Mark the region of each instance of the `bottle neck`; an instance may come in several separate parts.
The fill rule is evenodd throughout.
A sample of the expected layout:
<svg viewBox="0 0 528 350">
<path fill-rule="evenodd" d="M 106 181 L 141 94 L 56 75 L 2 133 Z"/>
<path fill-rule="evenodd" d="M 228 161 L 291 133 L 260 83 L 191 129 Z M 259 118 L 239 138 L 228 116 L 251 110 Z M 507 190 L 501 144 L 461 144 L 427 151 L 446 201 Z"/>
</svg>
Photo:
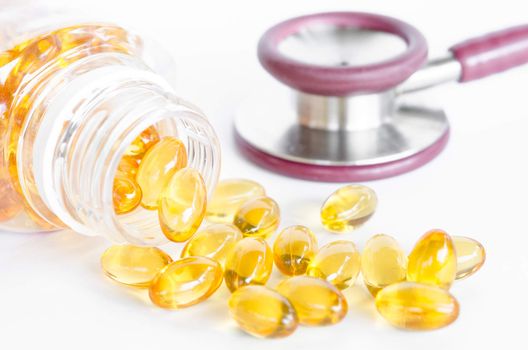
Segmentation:
<svg viewBox="0 0 528 350">
<path fill-rule="evenodd" d="M 89 235 L 102 235 L 114 241 L 138 244 L 159 245 L 166 241 L 159 226 L 157 212 L 139 208 L 128 215 L 116 215 L 113 205 L 112 190 L 117 167 L 126 149 L 141 132 L 153 124 L 162 136 L 174 136 L 180 138 L 187 147 L 189 166 L 200 171 L 209 191 L 213 191 L 219 172 L 219 146 L 214 132 L 203 114 L 195 107 L 175 97 L 165 81 L 146 67 L 135 57 L 119 53 L 103 53 L 89 56 L 63 69 L 46 83 L 44 89 L 39 92 L 39 101 L 29 113 L 19 141 L 18 162 L 21 186 L 28 202 L 42 218 L 56 225 L 55 216 L 66 226 L 78 232 Z"/>
</svg>

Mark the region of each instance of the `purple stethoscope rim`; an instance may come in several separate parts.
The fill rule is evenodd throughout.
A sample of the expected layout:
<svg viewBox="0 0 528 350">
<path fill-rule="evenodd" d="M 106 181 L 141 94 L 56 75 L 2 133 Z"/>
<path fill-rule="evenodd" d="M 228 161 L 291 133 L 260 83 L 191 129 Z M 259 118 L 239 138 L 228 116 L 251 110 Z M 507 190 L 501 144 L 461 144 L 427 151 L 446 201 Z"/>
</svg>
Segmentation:
<svg viewBox="0 0 528 350">
<path fill-rule="evenodd" d="M 292 161 L 274 156 L 268 153 L 262 151 L 247 142 L 235 130 L 235 139 L 240 152 L 248 159 L 261 167 L 283 175 L 306 180 L 328 182 L 349 182 L 372 181 L 397 176 L 419 168 L 428 163 L 439 155 L 444 149 L 449 141 L 449 128 L 438 140 L 429 147 L 414 155 L 397 160 L 379 164 L 356 166 L 332 166 L 308 164 Z"/>
<path fill-rule="evenodd" d="M 387 90 L 404 81 L 426 62 L 428 49 L 426 41 L 422 34 L 414 27 L 402 21 L 390 17 L 367 13 L 357 12 L 331 12 L 297 17 L 285 21 L 271 28 L 263 34 L 258 45 L 258 57 L 263 67 L 272 75 L 285 84 L 297 90 L 319 95 L 338 96 L 348 95 L 352 93 L 373 93 Z M 283 54 L 279 49 L 279 44 L 287 37 L 294 34 L 306 26 L 327 24 L 386 32 L 397 36 L 404 40 L 407 46 L 406 50 L 400 54 L 380 62 L 360 66 L 332 67 L 309 64 L 297 61 Z"/>
</svg>

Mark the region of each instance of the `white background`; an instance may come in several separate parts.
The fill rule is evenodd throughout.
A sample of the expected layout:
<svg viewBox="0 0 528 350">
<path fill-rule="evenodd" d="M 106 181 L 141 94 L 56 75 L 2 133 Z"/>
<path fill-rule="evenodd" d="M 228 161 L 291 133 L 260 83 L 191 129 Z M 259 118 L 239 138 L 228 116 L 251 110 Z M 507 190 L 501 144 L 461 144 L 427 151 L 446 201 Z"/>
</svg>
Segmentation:
<svg viewBox="0 0 528 350">
<path fill-rule="evenodd" d="M 179 311 L 167 311 L 152 306 L 141 292 L 119 286 L 104 277 L 99 269 L 99 256 L 109 244 L 102 239 L 84 237 L 72 232 L 41 234 L 0 233 L 0 349 L 37 348 L 139 348 L 189 349 L 204 347 L 238 349 L 281 348 L 400 349 L 526 348 L 526 314 L 528 310 L 528 271 L 527 186 L 528 114 L 527 107 L 528 66 L 484 80 L 463 85 L 448 85 L 429 92 L 426 99 L 445 107 L 452 124 L 452 137 L 446 150 L 434 161 L 421 169 L 399 177 L 368 183 L 378 192 L 380 203 L 376 214 L 361 230 L 339 237 L 355 241 L 361 249 L 370 235 L 383 232 L 395 236 L 408 251 L 420 235 L 430 228 L 440 227 L 455 235 L 466 235 L 479 239 L 487 249 L 488 259 L 482 270 L 469 279 L 457 283 L 451 288 L 461 305 L 460 318 L 446 329 L 429 332 L 408 332 L 391 328 L 375 312 L 372 299 L 361 285 L 345 290 L 350 308 L 348 315 L 338 326 L 316 328 L 301 327 L 289 339 L 259 340 L 240 332 L 228 317 L 226 301 L 229 294 L 224 286 L 209 300 L 197 306 Z M 418 27 L 427 37 L 432 55 L 444 52 L 451 44 L 471 36 L 503 27 L 528 22 L 528 12 L 522 0 L 483 1 L 324 0 L 242 1 L 227 0 L 219 1 L 135 1 L 85 0 L 68 2 L 80 11 L 105 12 L 117 21 L 123 21 L 159 39 L 176 59 L 179 94 L 204 108 L 218 132 L 223 148 L 222 178 L 245 177 L 261 182 L 281 206 L 283 215 L 282 227 L 304 223 L 316 232 L 321 242 L 339 238 L 322 230 L 318 217 L 319 205 L 338 185 L 302 181 L 279 176 L 254 166 L 240 156 L 233 143 L 232 120 L 234 111 L 247 94 L 258 89 L 258 80 L 268 79 L 256 60 L 255 47 L 260 34 L 272 24 L 295 15 L 332 10 L 358 10 L 376 12 L 400 18 Z M 166 249 L 175 254 L 181 248 L 174 245 Z"/>
</svg>

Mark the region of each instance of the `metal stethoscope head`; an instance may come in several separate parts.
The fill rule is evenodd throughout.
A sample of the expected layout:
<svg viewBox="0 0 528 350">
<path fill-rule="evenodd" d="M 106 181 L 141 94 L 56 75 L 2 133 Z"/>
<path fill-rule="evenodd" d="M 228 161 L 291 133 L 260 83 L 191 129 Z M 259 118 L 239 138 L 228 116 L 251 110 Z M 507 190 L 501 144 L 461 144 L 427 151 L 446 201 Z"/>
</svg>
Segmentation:
<svg viewBox="0 0 528 350">
<path fill-rule="evenodd" d="M 311 180 L 338 182 L 373 180 L 397 175 L 414 169 L 428 162 L 441 152 L 447 142 L 449 134 L 449 123 L 443 110 L 409 104 L 404 96 L 450 81 L 466 82 L 484 77 L 528 62 L 528 26 L 515 27 L 466 41 L 452 47 L 444 57 L 427 62 L 427 43 L 421 33 L 407 23 L 388 17 L 366 13 L 338 12 L 311 15 L 290 19 L 271 28 L 261 38 L 258 48 L 258 56 L 265 69 L 284 85 L 264 91 L 246 101 L 238 110 L 235 123 L 237 142 L 243 153 L 253 161 L 278 173 Z"/>
</svg>

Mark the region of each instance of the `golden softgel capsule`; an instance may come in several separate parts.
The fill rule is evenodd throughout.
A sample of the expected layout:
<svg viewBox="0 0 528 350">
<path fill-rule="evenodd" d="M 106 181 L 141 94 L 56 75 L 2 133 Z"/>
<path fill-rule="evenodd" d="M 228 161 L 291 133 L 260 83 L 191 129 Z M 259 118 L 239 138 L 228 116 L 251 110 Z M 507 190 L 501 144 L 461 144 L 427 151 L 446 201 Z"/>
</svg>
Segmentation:
<svg viewBox="0 0 528 350">
<path fill-rule="evenodd" d="M 141 160 L 136 176 L 136 180 L 140 187 L 143 193 L 141 204 L 148 209 L 156 209 L 158 206 L 158 201 L 161 193 L 166 184 L 177 170 L 184 168 L 187 164 L 187 156 L 185 146 L 179 139 L 172 137 L 165 137 L 149 148 Z"/>
<path fill-rule="evenodd" d="M 272 252 L 266 241 L 260 238 L 252 237 L 247 237 L 237 242 L 234 247 L 228 255 L 225 265 L 225 283 L 231 292 L 243 286 L 253 284 L 264 285 L 269 278 L 273 267 L 273 261 Z"/>
<path fill-rule="evenodd" d="M 407 280 L 417 282 L 435 285 L 447 289 L 450 287 L 456 276 L 457 270 L 457 259 L 454 244 L 450 236 L 445 232 L 441 230 L 432 230 L 423 235 L 418 241 L 409 255 L 408 260 Z"/>
<path fill-rule="evenodd" d="M 273 234 L 277 229 L 280 222 L 280 211 L 276 202 L 272 199 L 268 197 L 257 197 L 243 204 L 235 215 L 233 223 L 239 228 L 244 236 L 249 237 L 259 237 L 266 238 Z"/>
<path fill-rule="evenodd" d="M 282 281 L 277 287 L 277 291 L 288 299 L 293 305 L 297 313 L 299 319 L 299 323 L 304 325 L 319 326 L 334 324 L 342 320 L 346 315 L 348 308 L 346 300 L 342 293 L 334 286 L 326 281 L 321 279 L 307 276 L 295 276 Z"/>
<path fill-rule="evenodd" d="M 122 214 L 127 213 L 133 210 L 138 207 L 141 201 L 142 197 L 142 193 L 141 189 L 137 183 L 131 178 L 124 176 L 116 176 L 114 180 L 113 189 L 113 201 L 114 209 L 117 214 Z"/>
<path fill-rule="evenodd" d="M 21 212 L 23 208 L 23 204 L 18 194 L 13 185 L 8 171 L 0 166 L 0 198 L 2 198 L 0 201 L 0 222 L 9 220 Z"/>
<path fill-rule="evenodd" d="M 486 256 L 484 247 L 477 241 L 468 237 L 458 236 L 453 236 L 452 238 L 454 243 L 457 259 L 457 268 L 456 279 L 462 279 L 468 277 L 473 274 L 481 268 L 485 261 Z"/>
<path fill-rule="evenodd" d="M 323 279 L 331 283 L 339 289 L 344 289 L 353 285 L 359 273 L 361 264 L 361 259 L 360 254 L 353 242 L 344 240 L 336 240 L 320 248 L 319 252 L 315 256 L 308 267 L 307 275 Z"/>
<path fill-rule="evenodd" d="M 265 196 L 265 189 L 259 184 L 253 181 L 244 179 L 228 179 L 219 182 L 208 206 L 206 216 L 208 221 L 220 223 L 232 223 L 236 213 L 243 204 L 253 198 Z"/>
<path fill-rule="evenodd" d="M 283 273 L 291 276 L 304 274 L 317 251 L 318 247 L 316 237 L 310 229 L 304 226 L 296 225 L 284 229 L 277 237 L 274 243 L 273 250 L 275 264 L 279 269 Z"/>
<path fill-rule="evenodd" d="M 139 166 L 139 160 L 136 159 L 130 156 L 124 156 L 120 161 L 119 165 L 118 163 L 117 174 L 119 176 L 125 176 L 135 180 L 135 177 L 137 173 Z"/>
<path fill-rule="evenodd" d="M 154 126 L 150 126 L 150 127 L 144 130 L 128 147 L 124 155 L 127 156 L 138 159 L 141 159 L 150 148 L 160 140 L 160 136 L 158 132 Z"/>
<path fill-rule="evenodd" d="M 224 266 L 228 254 L 233 248 L 238 241 L 242 239 L 242 234 L 238 228 L 231 224 L 213 224 L 198 232 L 190 239 L 182 250 L 181 257 L 194 256 L 204 256 L 212 259 Z"/>
<path fill-rule="evenodd" d="M 350 231 L 360 226 L 370 218 L 375 212 L 377 205 L 377 197 L 375 193 L 371 188 L 361 185 L 349 185 L 339 189 L 335 192 L 326 200 L 321 209 L 321 220 L 323 225 L 327 230 L 338 233 Z"/>
<path fill-rule="evenodd" d="M 204 257 L 188 257 L 173 262 L 165 267 L 155 278 L 149 288 L 149 296 L 153 303 L 161 307 L 166 308 L 175 309 L 187 307 L 204 301 L 218 289 L 222 282 L 222 269 L 219 263 L 211 259 Z"/>
<path fill-rule="evenodd" d="M 459 313 L 459 305 L 456 299 L 446 290 L 432 285 L 428 285 L 412 282 L 401 282 L 389 286 L 381 290 L 376 297 L 376 307 L 380 314 L 390 323 L 394 326 L 401 328 L 419 330 L 429 330 L 443 327 L 455 321 Z"/>
<path fill-rule="evenodd" d="M 378 234 L 370 238 L 367 242 L 361 255 L 361 270 L 363 279 L 365 284 L 371 293 L 375 296 L 379 290 L 389 285 L 406 280 L 407 266 L 407 256 L 396 240 L 392 237 L 384 234 Z"/>
<path fill-rule="evenodd" d="M 142 247 L 130 245 L 117 245 L 109 248 L 104 252 L 101 258 L 101 266 L 105 274 L 112 279 L 123 284 L 139 287 L 148 287 L 157 274 L 167 265 L 172 262 L 170 256 L 158 248 L 148 247 Z"/>
<path fill-rule="evenodd" d="M 197 170 L 190 168 L 185 168 L 176 172 L 168 182 L 160 195 L 158 212 L 161 229 L 167 238 L 175 242 L 183 242 L 187 240 L 197 231 L 203 220 L 205 213 L 207 201 L 207 192 L 205 184 L 200 174 Z"/>
<path fill-rule="evenodd" d="M 267 287 L 266 286 L 247 286 L 240 288 L 233 293 L 229 299 L 229 307 L 231 316 L 245 332 L 258 337 L 283 337 L 288 336 L 294 332 L 298 325 L 298 319 L 295 311 L 289 300 L 277 292 Z"/>
</svg>

